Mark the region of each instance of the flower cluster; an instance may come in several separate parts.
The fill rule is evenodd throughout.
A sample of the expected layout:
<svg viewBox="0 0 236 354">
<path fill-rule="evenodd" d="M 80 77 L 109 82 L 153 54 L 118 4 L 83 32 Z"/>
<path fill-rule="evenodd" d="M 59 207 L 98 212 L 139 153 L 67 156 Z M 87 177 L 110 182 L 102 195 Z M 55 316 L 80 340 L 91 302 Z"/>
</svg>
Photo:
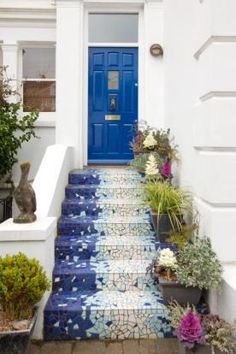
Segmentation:
<svg viewBox="0 0 236 354">
<path fill-rule="evenodd" d="M 176 267 L 177 265 L 177 260 L 175 255 L 173 251 L 168 248 L 166 248 L 160 251 L 159 261 L 158 261 L 160 266 L 166 268 L 172 269 L 173 271 Z"/>
<path fill-rule="evenodd" d="M 143 142 L 143 144 L 144 148 L 151 149 L 157 145 L 157 142 L 154 137 L 152 133 L 150 132 L 147 136 Z"/>
<path fill-rule="evenodd" d="M 147 177 L 149 177 L 158 176 L 159 172 L 158 165 L 157 167 L 157 162 L 154 155 L 152 154 L 150 154 L 146 164 L 145 173 Z"/>
<path fill-rule="evenodd" d="M 183 316 L 175 333 L 177 337 L 184 346 L 188 348 L 193 348 L 195 345 L 204 343 L 204 340 L 203 333 L 199 316 L 197 314 L 190 310 L 188 313 Z"/>
</svg>

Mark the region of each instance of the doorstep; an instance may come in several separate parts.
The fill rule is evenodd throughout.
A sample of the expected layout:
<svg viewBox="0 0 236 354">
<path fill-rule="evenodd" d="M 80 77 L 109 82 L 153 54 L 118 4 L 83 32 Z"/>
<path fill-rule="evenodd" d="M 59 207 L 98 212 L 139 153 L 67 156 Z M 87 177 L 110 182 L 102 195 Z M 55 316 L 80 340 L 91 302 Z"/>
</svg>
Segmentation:
<svg viewBox="0 0 236 354">
<path fill-rule="evenodd" d="M 28 354 L 178 354 L 178 344 L 175 338 L 168 338 L 163 339 L 159 338 L 157 339 L 126 340 L 122 341 L 100 341 L 94 340 L 78 341 L 56 342 L 51 342 L 33 341 Z"/>
</svg>

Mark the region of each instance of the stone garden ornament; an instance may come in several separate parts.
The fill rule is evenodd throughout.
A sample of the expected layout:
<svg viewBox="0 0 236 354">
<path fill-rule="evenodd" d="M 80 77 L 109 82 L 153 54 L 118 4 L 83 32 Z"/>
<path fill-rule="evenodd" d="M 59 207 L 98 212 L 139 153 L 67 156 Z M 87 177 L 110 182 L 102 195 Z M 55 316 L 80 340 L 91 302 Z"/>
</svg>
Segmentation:
<svg viewBox="0 0 236 354">
<path fill-rule="evenodd" d="M 21 171 L 21 178 L 18 186 L 15 190 L 14 193 L 14 197 L 17 205 L 20 211 L 20 214 L 16 217 L 13 220 L 14 223 L 31 223 L 35 221 L 36 219 L 35 210 L 36 212 L 36 198 L 35 193 L 31 185 L 28 181 L 28 176 L 31 164 L 29 162 L 25 162 L 20 165 Z"/>
</svg>

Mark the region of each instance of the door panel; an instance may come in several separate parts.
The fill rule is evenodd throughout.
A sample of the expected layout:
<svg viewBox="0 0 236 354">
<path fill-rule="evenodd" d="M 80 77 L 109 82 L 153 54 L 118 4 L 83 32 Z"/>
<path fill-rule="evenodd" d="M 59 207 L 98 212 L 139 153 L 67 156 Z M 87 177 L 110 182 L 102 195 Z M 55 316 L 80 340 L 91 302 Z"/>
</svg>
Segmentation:
<svg viewBox="0 0 236 354">
<path fill-rule="evenodd" d="M 137 86 L 138 76 L 138 48 L 89 48 L 89 101 L 88 152 L 89 162 L 115 162 L 119 163 L 119 161 L 126 162 L 133 158 L 132 152 L 130 149 L 130 143 L 133 137 L 134 131 L 133 126 L 138 117 L 138 90 Z"/>
</svg>

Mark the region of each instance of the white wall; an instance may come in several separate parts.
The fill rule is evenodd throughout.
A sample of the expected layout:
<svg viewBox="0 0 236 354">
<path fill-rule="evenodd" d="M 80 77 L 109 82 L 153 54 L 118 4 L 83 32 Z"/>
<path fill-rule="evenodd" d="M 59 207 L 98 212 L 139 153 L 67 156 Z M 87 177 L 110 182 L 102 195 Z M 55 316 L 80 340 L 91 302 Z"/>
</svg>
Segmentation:
<svg viewBox="0 0 236 354">
<path fill-rule="evenodd" d="M 236 25 L 235 21 L 236 5 L 235 1 L 213 0 L 204 1 L 186 0 L 166 0 L 165 13 L 165 75 L 166 89 L 165 94 L 166 126 L 171 128 L 180 147 L 182 164 L 180 171 L 180 185 L 189 186 L 194 192 L 201 219 L 201 233 L 209 236 L 212 240 L 212 244 L 224 266 L 224 277 L 222 294 L 215 294 L 214 310 L 218 312 L 225 318 L 231 321 L 236 317 L 235 301 L 236 291 L 236 241 L 235 237 L 236 219 L 236 141 L 235 136 L 236 96 L 236 78 L 235 74 L 236 50 Z"/>
<path fill-rule="evenodd" d="M 21 63 L 20 48 L 25 44 L 30 44 L 55 43 L 56 39 L 55 9 L 51 9 L 48 15 L 45 9 L 38 10 L 34 13 L 30 12 L 19 12 L 15 9 L 14 12 L 4 10 L 4 6 L 8 5 L 0 2 L 0 8 L 2 5 L 2 10 L 0 16 L 0 42 L 2 45 L 1 57 L 3 58 L 3 65 L 8 65 L 8 77 L 15 79 L 14 86 L 17 82 L 20 87 L 21 79 Z M 30 142 L 24 143 L 21 150 L 19 150 L 18 157 L 19 162 L 27 160 L 31 161 L 30 179 L 34 179 L 47 146 L 55 144 L 55 124 L 56 112 L 48 113 L 45 112 L 40 114 L 38 121 L 36 123 L 37 128 L 36 133 L 41 139 L 32 139 Z M 17 184 L 20 175 L 19 164 L 15 164 L 13 171 L 14 180 Z M 42 2 L 37 6 L 42 7 L 50 6 L 49 2 Z M 31 13 L 32 19 L 29 18 Z M 17 6 L 17 2 L 15 2 L 15 6 Z"/>
<path fill-rule="evenodd" d="M 194 188 L 194 178 L 196 171 L 194 164 L 196 157 L 196 153 L 193 147 L 193 111 L 196 100 L 196 61 L 193 56 L 194 51 L 195 19 L 195 1 L 189 0 L 165 0 L 164 35 L 164 59 L 165 81 L 165 126 L 170 128 L 175 137 L 175 141 L 179 145 L 181 164 L 178 170 L 180 175 L 178 176 L 181 184 L 192 189 Z"/>
<path fill-rule="evenodd" d="M 139 96 L 140 102 L 140 106 L 144 105 L 144 114 L 140 111 L 139 118 L 147 121 L 149 125 L 154 127 L 163 128 L 164 126 L 164 61 L 163 56 L 155 57 L 150 54 L 150 46 L 156 43 L 163 46 L 163 38 L 164 2 L 162 1 L 147 2 L 144 7 L 144 18 L 143 25 L 140 32 L 141 46 L 140 50 L 144 50 L 144 67 L 142 62 L 140 62 L 140 74 L 139 78 L 140 86 L 142 85 L 142 80 L 143 78 L 144 92 Z"/>
<path fill-rule="evenodd" d="M 14 165 L 13 170 L 14 181 L 16 185 L 20 178 L 20 163 L 24 161 L 28 161 L 31 163 L 31 167 L 29 176 L 29 180 L 34 180 L 43 157 L 48 146 L 55 144 L 55 127 L 39 127 L 35 129 L 35 131 L 38 138 L 33 138 L 28 142 L 23 143 L 22 147 L 19 151 L 17 157 L 19 162 Z"/>
</svg>

